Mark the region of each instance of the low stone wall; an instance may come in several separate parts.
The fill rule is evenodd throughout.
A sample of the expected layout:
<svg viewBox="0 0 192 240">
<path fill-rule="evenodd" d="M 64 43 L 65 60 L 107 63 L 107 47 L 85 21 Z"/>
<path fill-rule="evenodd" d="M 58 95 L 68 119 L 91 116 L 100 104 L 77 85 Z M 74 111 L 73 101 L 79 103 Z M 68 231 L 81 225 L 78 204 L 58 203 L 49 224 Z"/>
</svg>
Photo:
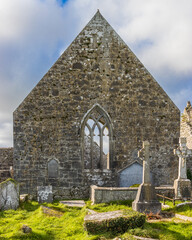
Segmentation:
<svg viewBox="0 0 192 240">
<path fill-rule="evenodd" d="M 108 202 L 113 201 L 122 200 L 126 200 L 131 199 L 129 200 L 134 200 L 136 196 L 138 188 L 132 187 L 134 188 L 126 187 L 122 187 L 118 188 L 114 187 L 108 188 L 110 187 L 98 187 L 94 185 L 95 186 L 91 186 L 91 200 L 93 204 L 100 203 Z"/>
<path fill-rule="evenodd" d="M 136 196 L 138 188 L 136 187 L 98 187 L 94 185 L 92 186 L 91 187 L 91 200 L 93 204 L 108 202 L 112 201 L 125 200 L 134 200 Z M 164 187 L 159 186 L 161 187 L 155 187 L 156 193 L 170 197 L 174 198 L 174 188 L 172 187 Z"/>
</svg>

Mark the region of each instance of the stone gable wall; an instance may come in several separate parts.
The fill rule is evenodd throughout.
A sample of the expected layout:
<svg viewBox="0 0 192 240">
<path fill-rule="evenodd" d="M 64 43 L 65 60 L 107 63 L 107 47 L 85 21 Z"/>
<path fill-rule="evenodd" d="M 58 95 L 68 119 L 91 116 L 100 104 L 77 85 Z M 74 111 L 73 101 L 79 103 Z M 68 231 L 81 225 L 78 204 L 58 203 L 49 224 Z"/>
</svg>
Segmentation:
<svg viewBox="0 0 192 240">
<path fill-rule="evenodd" d="M 178 144 L 180 120 L 180 112 L 167 95 L 131 51 L 98 12 L 94 17 L 32 91 L 14 113 L 14 173 L 17 181 L 21 182 L 21 192 L 33 192 L 36 186 L 53 184 L 53 193 L 58 196 L 67 194 L 73 198 L 81 195 L 88 196 L 89 185 L 96 184 L 102 186 L 118 186 L 118 171 L 134 161 L 132 154 L 142 148 L 142 141 L 147 140 L 151 142 L 151 171 L 155 173 L 155 184 L 172 184 L 177 174 L 177 159 L 173 154 L 173 150 Z M 96 169 L 88 171 L 83 170 L 81 125 L 83 117 L 95 104 L 99 104 L 108 114 L 112 122 L 113 136 L 112 142 L 113 154 L 112 164 L 109 170 L 105 171 Z M 48 181 L 47 172 L 47 162 L 55 157 L 59 162 L 59 170 L 58 179 Z"/>
</svg>

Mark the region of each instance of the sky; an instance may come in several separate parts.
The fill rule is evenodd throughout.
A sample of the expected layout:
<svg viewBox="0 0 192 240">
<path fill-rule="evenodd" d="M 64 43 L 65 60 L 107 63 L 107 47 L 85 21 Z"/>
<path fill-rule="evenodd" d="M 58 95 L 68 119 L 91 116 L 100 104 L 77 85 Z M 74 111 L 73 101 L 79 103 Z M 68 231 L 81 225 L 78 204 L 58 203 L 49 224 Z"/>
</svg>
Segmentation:
<svg viewBox="0 0 192 240">
<path fill-rule="evenodd" d="M 192 0 L 186 0 L 96 0 L 0 0 L 0 82 L 1 86 L 0 91 L 0 147 L 9 147 L 13 146 L 13 118 L 12 113 L 24 99 L 88 22 L 99 9 L 101 13 L 121 37 L 127 44 L 166 92 L 180 110 L 182 112 L 188 100 L 192 101 L 192 9 Z"/>
</svg>

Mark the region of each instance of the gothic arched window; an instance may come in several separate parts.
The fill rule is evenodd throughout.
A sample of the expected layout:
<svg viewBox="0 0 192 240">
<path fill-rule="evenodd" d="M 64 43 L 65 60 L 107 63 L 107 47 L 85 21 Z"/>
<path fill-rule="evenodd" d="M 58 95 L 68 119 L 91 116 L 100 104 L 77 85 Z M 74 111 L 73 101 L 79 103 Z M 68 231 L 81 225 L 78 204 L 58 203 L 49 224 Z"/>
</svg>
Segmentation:
<svg viewBox="0 0 192 240">
<path fill-rule="evenodd" d="M 111 122 L 107 113 L 98 105 L 96 105 L 88 112 L 84 118 L 82 125 L 82 137 L 83 149 L 82 153 L 84 168 L 87 169 L 109 169 L 110 167 L 110 162 L 112 158 L 112 133 Z"/>
</svg>

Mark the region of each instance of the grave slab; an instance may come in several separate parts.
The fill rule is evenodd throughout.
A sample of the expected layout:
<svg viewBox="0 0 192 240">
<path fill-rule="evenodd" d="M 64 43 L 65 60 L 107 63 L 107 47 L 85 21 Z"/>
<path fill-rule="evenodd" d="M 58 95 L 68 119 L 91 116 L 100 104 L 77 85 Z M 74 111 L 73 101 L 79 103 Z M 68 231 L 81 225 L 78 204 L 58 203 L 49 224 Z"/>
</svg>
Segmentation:
<svg viewBox="0 0 192 240">
<path fill-rule="evenodd" d="M 145 215 L 138 213 L 134 213 L 133 211 L 127 210 L 119 210 L 117 211 L 107 212 L 91 214 L 86 215 L 84 219 L 84 226 L 88 233 L 95 234 L 108 231 L 109 232 L 117 232 L 121 233 L 125 232 L 128 228 L 132 228 L 141 227 L 145 222 Z"/>
<path fill-rule="evenodd" d="M 70 207 L 80 207 L 81 208 L 85 206 L 85 204 L 84 200 L 71 200 L 67 201 L 61 201 L 59 202 Z"/>
</svg>

